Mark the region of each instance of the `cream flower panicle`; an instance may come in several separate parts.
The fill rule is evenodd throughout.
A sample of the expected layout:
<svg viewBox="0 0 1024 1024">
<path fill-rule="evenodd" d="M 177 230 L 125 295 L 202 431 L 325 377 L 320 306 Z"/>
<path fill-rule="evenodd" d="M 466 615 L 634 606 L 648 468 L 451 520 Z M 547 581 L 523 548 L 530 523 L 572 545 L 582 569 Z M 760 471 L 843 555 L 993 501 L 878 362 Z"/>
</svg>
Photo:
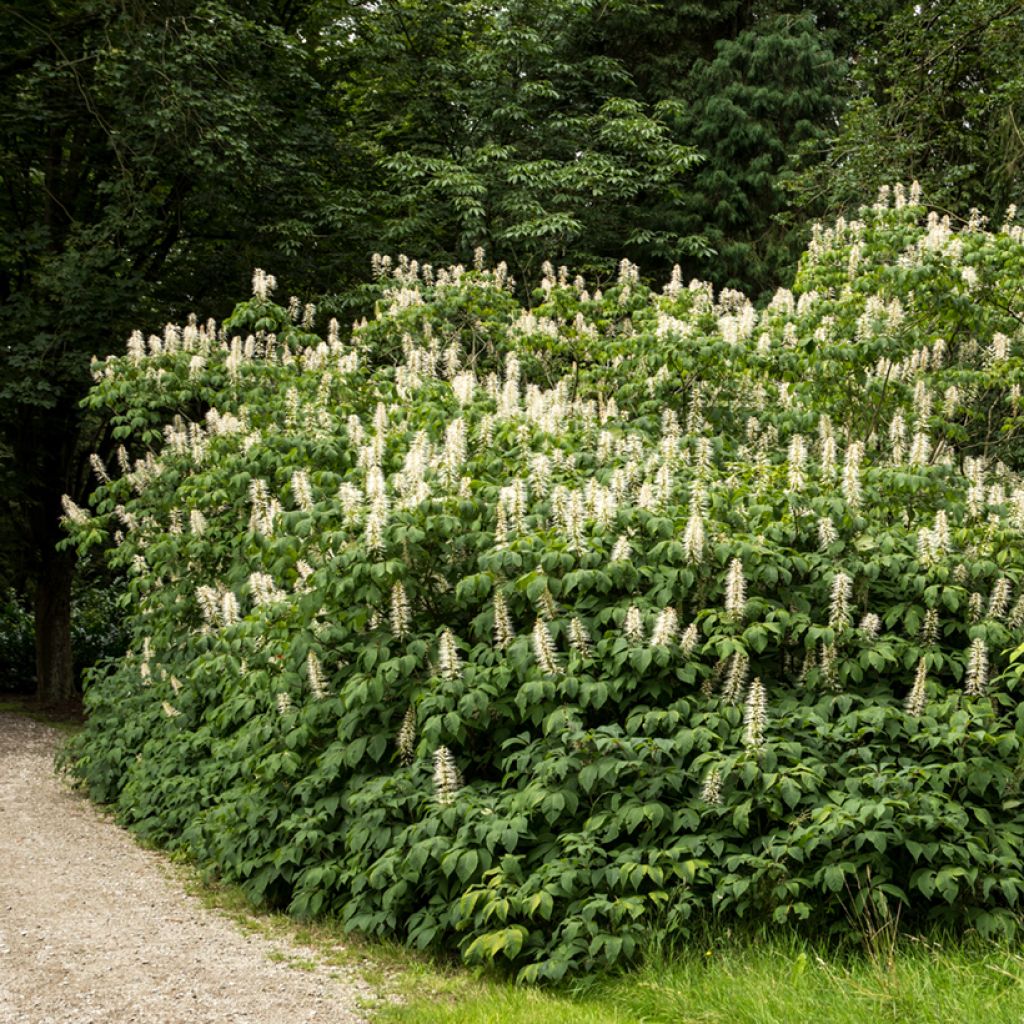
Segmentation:
<svg viewBox="0 0 1024 1024">
<path fill-rule="evenodd" d="M 511 644 L 515 637 L 515 631 L 504 594 L 500 591 L 495 591 L 493 601 L 494 625 L 493 623 L 494 644 L 497 649 L 504 650 Z"/>
<path fill-rule="evenodd" d="M 411 705 L 406 711 L 396 737 L 396 745 L 401 761 L 405 765 L 410 765 L 414 758 L 416 735 L 416 715 L 415 710 Z"/>
<path fill-rule="evenodd" d="M 573 617 L 570 621 L 568 629 L 568 637 L 570 645 L 574 651 L 584 658 L 590 658 L 592 653 L 590 635 L 584 623 L 577 617 Z"/>
<path fill-rule="evenodd" d="M 920 717 L 927 703 L 926 683 L 927 679 L 927 666 L 923 656 L 918 662 L 914 684 L 906 699 L 905 708 L 908 714 L 913 717 Z"/>
<path fill-rule="evenodd" d="M 440 635 L 438 648 L 439 666 L 441 674 L 445 679 L 453 680 L 461 677 L 462 671 L 461 660 L 455 637 L 450 629 L 445 628 Z"/>
<path fill-rule="evenodd" d="M 645 636 L 645 632 L 642 614 L 636 605 L 631 605 L 627 611 L 625 618 L 623 629 L 626 638 L 632 646 L 638 646 L 644 643 Z"/>
<path fill-rule="evenodd" d="M 548 624 L 543 617 L 537 616 L 532 634 L 532 645 L 536 662 L 543 672 L 548 675 L 557 675 L 562 671 L 558 664 L 555 646 Z"/>
<path fill-rule="evenodd" d="M 307 655 L 307 673 L 310 691 L 315 699 L 322 700 L 328 693 L 327 687 L 319 660 L 315 652 L 311 648 Z"/>
<path fill-rule="evenodd" d="M 714 806 L 720 805 L 722 801 L 721 786 L 722 782 L 721 771 L 717 768 L 710 768 L 706 774 L 702 785 L 701 798 L 705 803 Z"/>
<path fill-rule="evenodd" d="M 412 609 L 404 585 L 401 581 L 396 581 L 391 588 L 390 609 L 390 625 L 393 633 L 397 639 L 404 639 L 409 635 L 412 621 Z"/>
<path fill-rule="evenodd" d="M 462 787 L 463 782 L 454 758 L 448 747 L 442 745 L 434 751 L 434 772 L 433 776 L 436 800 L 440 804 L 446 806 L 453 803 L 458 792 Z"/>
<path fill-rule="evenodd" d="M 837 631 L 841 631 L 847 628 L 851 623 L 850 610 L 853 589 L 851 577 L 841 569 L 834 574 L 831 589 L 829 626 Z"/>
<path fill-rule="evenodd" d="M 767 722 L 766 699 L 764 688 L 759 678 L 754 678 L 750 684 L 746 700 L 744 712 L 744 723 L 745 727 L 743 741 L 748 748 L 756 749 L 764 745 L 764 732 Z"/>
<path fill-rule="evenodd" d="M 746 608 L 746 583 L 742 561 L 738 557 L 734 557 L 731 561 L 728 568 L 725 587 L 725 609 L 727 613 L 737 618 L 743 618 Z"/>
<path fill-rule="evenodd" d="M 987 646 L 983 638 L 977 637 L 972 641 L 968 651 L 964 691 L 967 695 L 978 697 L 984 694 L 988 681 L 988 675 L 989 663 Z"/>
<path fill-rule="evenodd" d="M 678 636 L 678 615 L 674 607 L 668 606 L 660 611 L 651 635 L 651 645 L 656 646 L 667 646 L 673 644 Z"/>
</svg>

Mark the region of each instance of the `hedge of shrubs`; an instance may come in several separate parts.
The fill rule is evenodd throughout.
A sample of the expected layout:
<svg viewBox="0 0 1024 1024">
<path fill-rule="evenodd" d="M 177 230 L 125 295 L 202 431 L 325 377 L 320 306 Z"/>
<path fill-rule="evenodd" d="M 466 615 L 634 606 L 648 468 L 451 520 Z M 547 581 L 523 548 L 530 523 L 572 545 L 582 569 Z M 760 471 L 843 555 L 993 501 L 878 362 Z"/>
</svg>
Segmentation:
<svg viewBox="0 0 1024 1024">
<path fill-rule="evenodd" d="M 301 915 L 337 914 L 350 929 L 508 965 L 528 982 L 628 961 L 651 936 L 685 936 L 697 921 L 753 918 L 852 929 L 859 914 L 901 911 L 904 923 L 944 920 L 989 934 L 1016 929 L 1024 880 L 1024 719 L 1016 654 L 1024 638 L 1024 481 L 1020 478 L 1024 236 L 1012 223 L 990 232 L 977 215 L 957 229 L 897 189 L 851 221 L 816 231 L 795 283 L 760 311 L 740 295 L 677 279 L 653 291 L 628 263 L 603 291 L 552 267 L 524 307 L 502 267 L 436 268 L 377 259 L 377 316 L 342 339 L 335 323 L 319 336 L 312 307 L 276 305 L 265 273 L 227 323 L 175 325 L 96 366 L 91 406 L 113 417 L 125 449 L 105 467 L 92 512 L 67 505 L 68 528 L 81 548 L 110 543 L 113 567 L 129 574 L 130 654 L 89 682 L 89 724 L 67 755 L 80 782 L 145 838 L 186 853 L 259 899 Z"/>
</svg>

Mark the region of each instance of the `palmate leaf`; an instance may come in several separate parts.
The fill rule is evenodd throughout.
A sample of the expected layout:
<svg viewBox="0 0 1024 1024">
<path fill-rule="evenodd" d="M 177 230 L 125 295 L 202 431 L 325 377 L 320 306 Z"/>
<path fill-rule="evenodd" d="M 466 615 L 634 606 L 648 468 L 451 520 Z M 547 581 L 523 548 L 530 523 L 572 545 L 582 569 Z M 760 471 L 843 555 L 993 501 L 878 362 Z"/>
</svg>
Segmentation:
<svg viewBox="0 0 1024 1024">
<path fill-rule="evenodd" d="M 529 310 L 513 297 L 506 268 L 430 268 L 378 259 L 377 316 L 345 340 L 294 333 L 266 294 L 238 306 L 231 321 L 253 332 L 248 340 L 196 326 L 98 365 L 89 402 L 130 434 L 151 437 L 152 453 L 98 489 L 94 513 L 69 509 L 68 531 L 80 546 L 118 530 L 111 561 L 129 577 L 130 653 L 89 683 L 90 720 L 70 752 L 76 776 L 127 823 L 296 914 L 337 913 L 350 927 L 507 966 L 533 982 L 629 960 L 652 934 L 680 939 L 706 915 L 857 928 L 856 914 L 897 901 L 912 928 L 932 917 L 1007 929 L 1024 884 L 1019 650 L 1024 646 L 1024 452 L 1020 436 L 1024 356 L 1016 308 L 1024 251 L 1022 229 L 956 231 L 899 192 L 816 235 L 790 292 L 757 310 L 741 295 L 673 277 L 660 293 L 646 288 L 628 261 L 603 294 L 567 271 L 546 268 Z"/>
</svg>

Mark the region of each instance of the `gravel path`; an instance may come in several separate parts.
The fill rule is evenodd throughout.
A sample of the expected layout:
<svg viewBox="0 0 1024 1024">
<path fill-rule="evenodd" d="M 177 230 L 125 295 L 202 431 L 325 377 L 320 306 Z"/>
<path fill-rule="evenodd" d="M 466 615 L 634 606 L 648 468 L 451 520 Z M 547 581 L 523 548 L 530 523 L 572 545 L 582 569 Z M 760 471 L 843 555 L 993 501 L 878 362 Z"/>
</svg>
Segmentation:
<svg viewBox="0 0 1024 1024">
<path fill-rule="evenodd" d="M 53 774 L 52 757 L 61 736 L 50 728 L 21 717 L 0 713 L 0 1024 L 354 1024 L 365 1019 L 358 1005 L 373 994 L 356 973 L 325 967 L 303 972 L 267 958 L 270 953 L 310 954 L 239 932 L 227 919 L 205 908 L 170 878 L 158 854 L 143 849 Z"/>
</svg>

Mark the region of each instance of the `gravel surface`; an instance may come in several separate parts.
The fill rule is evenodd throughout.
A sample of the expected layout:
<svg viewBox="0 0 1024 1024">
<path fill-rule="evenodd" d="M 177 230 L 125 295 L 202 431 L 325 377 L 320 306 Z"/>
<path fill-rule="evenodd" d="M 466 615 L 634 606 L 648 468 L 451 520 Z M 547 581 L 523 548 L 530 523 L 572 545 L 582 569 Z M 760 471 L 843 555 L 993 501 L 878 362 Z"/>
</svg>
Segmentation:
<svg viewBox="0 0 1024 1024">
<path fill-rule="evenodd" d="M 229 920 L 206 908 L 171 878 L 159 854 L 143 849 L 53 774 L 53 754 L 62 737 L 56 731 L 23 717 L 0 713 L 0 1024 L 344 1024 L 365 1021 L 359 1001 L 372 999 L 372 992 L 354 971 L 323 966 L 307 972 L 267 958 L 271 954 L 309 957 L 309 952 L 240 932 Z"/>
</svg>

